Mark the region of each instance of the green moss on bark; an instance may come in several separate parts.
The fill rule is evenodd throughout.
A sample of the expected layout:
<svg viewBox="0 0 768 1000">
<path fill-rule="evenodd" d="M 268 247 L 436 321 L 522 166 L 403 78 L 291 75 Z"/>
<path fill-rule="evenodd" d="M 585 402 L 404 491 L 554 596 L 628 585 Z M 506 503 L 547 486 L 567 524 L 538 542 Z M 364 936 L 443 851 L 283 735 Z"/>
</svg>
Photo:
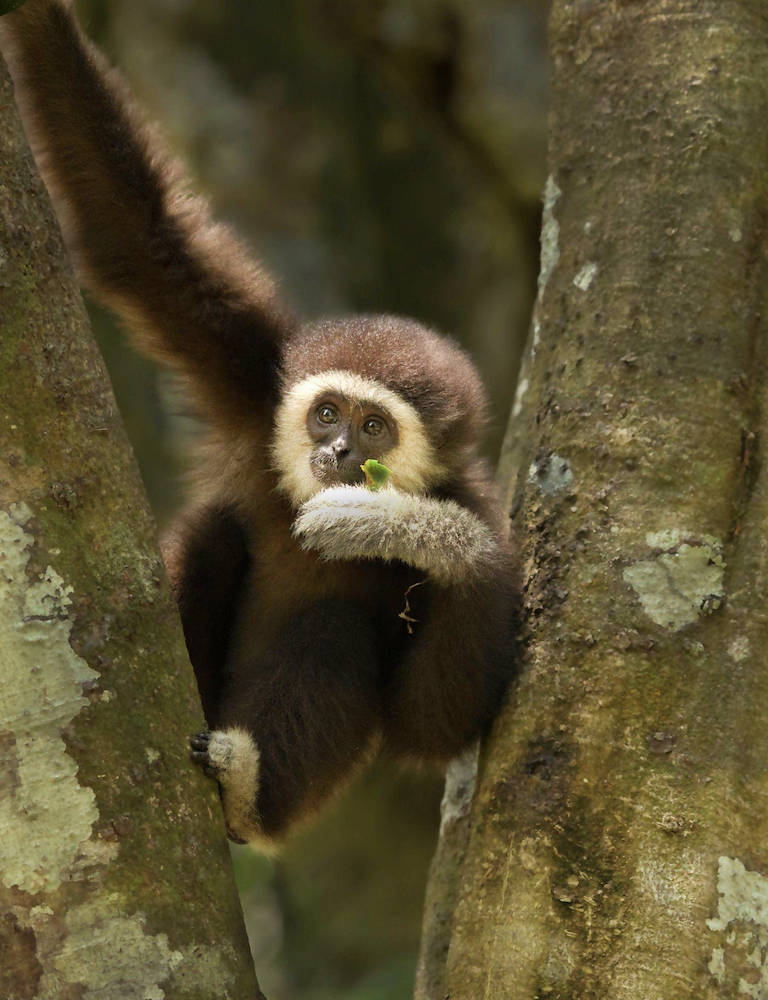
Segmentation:
<svg viewBox="0 0 768 1000">
<path fill-rule="evenodd" d="M 551 141 L 552 186 L 562 192 L 552 207 L 548 281 L 540 288 L 525 387 L 509 439 L 509 463 L 520 469 L 511 510 L 523 568 L 527 651 L 524 669 L 483 755 L 458 908 L 454 914 L 444 987 L 453 1000 L 559 998 L 721 997 L 725 985 L 757 996 L 767 973 L 743 895 L 768 873 L 761 802 L 768 789 L 763 733 L 768 722 L 768 682 L 760 651 L 766 647 L 768 570 L 764 392 L 768 263 L 765 256 L 768 38 L 764 5 L 751 0 L 730 4 L 666 0 L 639 5 L 563 0 L 554 4 L 551 34 L 555 94 Z M 544 489 L 538 470 L 557 456 L 573 473 L 560 489 Z M 719 891 L 750 947 L 715 921 Z M 589 282 L 577 280 L 588 263 L 597 265 Z M 723 886 L 723 870 L 743 873 Z"/>
<path fill-rule="evenodd" d="M 6 584 L 6 618 L 18 614 L 12 630 L 0 635 L 4 683 L 38 712 L 7 720 L 0 747 L 10 784 L 4 789 L 17 837 L 0 836 L 0 950 L 13 957 L 3 973 L 4 995 L 55 998 L 108 994 L 129 998 L 253 999 L 258 993 L 232 875 L 216 791 L 187 760 L 186 738 L 203 720 L 177 614 L 157 549 L 153 525 L 98 352 L 90 338 L 84 312 L 50 206 L 23 139 L 6 70 L 0 74 L 0 308 L 0 507 L 8 527 L 0 560 Z M 71 798 L 78 807 L 57 831 L 50 824 L 63 822 L 52 806 L 57 790 L 79 788 L 88 794 Z M 26 634 L 41 652 L 25 677 L 13 641 Z M 64 642 L 78 668 L 66 673 L 56 663 L 54 642 Z M 67 846 L 58 861 L 39 851 L 50 833 Z M 53 773 L 59 740 L 66 766 Z M 36 874 L 18 875 L 25 856 Z M 39 754 L 53 740 L 51 763 Z M 35 774 L 45 787 L 30 785 Z"/>
</svg>

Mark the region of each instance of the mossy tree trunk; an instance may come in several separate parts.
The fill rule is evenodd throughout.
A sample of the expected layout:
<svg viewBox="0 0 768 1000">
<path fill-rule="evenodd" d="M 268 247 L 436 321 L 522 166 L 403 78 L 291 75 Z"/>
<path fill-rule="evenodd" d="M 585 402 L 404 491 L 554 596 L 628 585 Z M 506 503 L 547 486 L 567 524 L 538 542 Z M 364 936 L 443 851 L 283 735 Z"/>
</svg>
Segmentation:
<svg viewBox="0 0 768 1000">
<path fill-rule="evenodd" d="M 526 652 L 520 680 L 483 753 L 469 821 L 448 817 L 469 831 L 462 844 L 447 845 L 438 876 L 463 855 L 455 905 L 427 940 L 419 997 L 440 998 L 668 1000 L 679 997 L 768 997 L 768 669 L 768 415 L 765 407 L 768 298 L 768 12 L 761 0 L 650 0 L 642 4 L 555 0 L 551 24 L 554 93 L 539 293 L 528 360 L 523 371 L 502 467 L 510 482 L 512 523 L 523 577 Z"/>
<path fill-rule="evenodd" d="M 0 951 L 0 995 L 9 1000 L 40 1000 L 182 998 L 186 1000 L 252 1000 L 259 997 L 231 872 L 215 788 L 187 761 L 186 737 L 203 723 L 195 684 L 136 471 L 48 199 L 23 137 L 8 76 L 0 61 Z"/>
</svg>

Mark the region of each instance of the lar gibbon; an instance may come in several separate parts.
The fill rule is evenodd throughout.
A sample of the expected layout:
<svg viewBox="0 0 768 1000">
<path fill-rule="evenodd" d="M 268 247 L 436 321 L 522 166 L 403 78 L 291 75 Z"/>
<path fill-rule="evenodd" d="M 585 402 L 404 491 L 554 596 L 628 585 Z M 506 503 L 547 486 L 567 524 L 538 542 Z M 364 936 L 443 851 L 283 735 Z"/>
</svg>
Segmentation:
<svg viewBox="0 0 768 1000">
<path fill-rule="evenodd" d="M 280 304 L 272 281 L 224 227 L 211 223 L 205 203 L 187 193 L 183 175 L 133 107 L 123 83 L 78 29 L 68 0 L 30 0 L 0 20 L 0 37 L 35 156 L 55 203 L 73 259 L 85 284 L 126 318 L 140 348 L 178 370 L 211 430 L 197 452 L 195 485 L 164 549 L 209 729 L 190 738 L 191 754 L 218 782 L 232 839 L 274 845 L 297 819 L 313 810 L 377 748 L 399 757 L 447 762 L 481 736 L 494 717 L 513 668 L 513 577 L 503 514 L 485 463 L 476 455 L 486 403 L 476 368 L 456 344 L 415 322 L 390 316 L 364 316 L 303 325 Z M 386 487 L 367 490 L 361 466 L 372 457 L 392 470 Z"/>
</svg>

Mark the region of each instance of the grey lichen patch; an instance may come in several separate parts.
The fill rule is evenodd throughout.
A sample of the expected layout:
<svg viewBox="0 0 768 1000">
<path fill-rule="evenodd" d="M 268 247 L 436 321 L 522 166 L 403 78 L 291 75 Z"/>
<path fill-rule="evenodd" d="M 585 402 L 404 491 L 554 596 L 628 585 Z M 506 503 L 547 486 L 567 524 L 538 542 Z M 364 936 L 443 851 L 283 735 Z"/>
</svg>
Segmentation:
<svg viewBox="0 0 768 1000">
<path fill-rule="evenodd" d="M 665 550 L 653 558 L 635 563 L 624 570 L 623 578 L 636 592 L 646 613 L 656 624 L 673 631 L 678 631 L 719 607 L 725 593 L 723 585 L 725 563 L 721 554 L 722 544 L 709 534 L 697 539 L 694 533 L 677 529 L 647 533 L 646 541 L 650 548 Z"/>
<path fill-rule="evenodd" d="M 467 815 L 475 789 L 479 748 L 475 746 L 451 762 L 447 770 L 445 789 L 441 805 L 441 836 L 451 823 Z"/>
<path fill-rule="evenodd" d="M 723 982 L 725 978 L 725 964 L 724 957 L 725 953 L 723 948 L 714 948 L 708 966 L 710 973 L 716 978 L 718 982 Z"/>
<path fill-rule="evenodd" d="M 746 636 L 740 635 L 734 638 L 729 645 L 728 650 L 728 654 L 735 662 L 740 663 L 748 659 L 751 653 L 751 649 L 749 640 Z"/>
<path fill-rule="evenodd" d="M 0 661 L 4 686 L 0 700 L 0 731 L 12 735 L 4 744 L 13 759 L 3 763 L 11 766 L 17 779 L 11 793 L 0 799 L 0 879 L 6 887 L 16 886 L 31 893 L 57 889 L 66 870 L 74 868 L 88 855 L 87 844 L 98 815 L 93 791 L 78 784 L 76 763 L 68 754 L 60 733 L 88 702 L 83 696 L 82 685 L 99 677 L 69 646 L 72 621 L 69 615 L 71 589 L 52 566 L 35 581 L 26 576 L 33 536 L 24 530 L 31 513 L 21 505 L 0 513 Z"/>
<path fill-rule="evenodd" d="M 153 936 L 145 933 L 143 913 L 120 916 L 116 896 L 85 904 L 70 911 L 67 916 L 68 935 L 61 950 L 53 960 L 43 979 L 44 989 L 40 996 L 46 1000 L 59 996 L 62 987 L 77 984 L 85 988 L 82 1000 L 111 1000 L 117 996 L 122 1000 L 163 1000 L 166 994 L 159 984 L 169 979 L 184 959 L 181 953 L 170 949 L 167 936 L 163 934 Z"/>
<path fill-rule="evenodd" d="M 728 211 L 729 236 L 733 243 L 741 242 L 743 235 L 743 227 L 744 221 L 741 211 L 737 208 L 733 207 Z"/>
<path fill-rule="evenodd" d="M 63 996 L 76 995 L 84 1000 L 162 1000 L 168 995 L 190 994 L 210 996 L 227 1000 L 231 995 L 227 988 L 233 983 L 235 959 L 231 945 L 192 945 L 178 950 L 171 947 L 167 934 L 147 934 L 143 912 L 131 912 L 119 894 L 103 894 L 67 911 L 65 932 L 60 918 L 48 907 L 33 907 L 26 917 L 19 911 L 20 922 L 35 933 L 38 957 L 43 969 L 36 996 L 38 1000 L 58 1000 Z"/>
<path fill-rule="evenodd" d="M 547 495 L 554 495 L 567 489 L 573 481 L 573 471 L 569 461 L 553 453 L 542 459 L 538 459 L 529 466 L 528 482 L 535 486 Z"/>
<path fill-rule="evenodd" d="M 533 322 L 533 327 L 532 348 L 533 354 L 539 345 L 541 338 L 541 325 L 539 320 L 535 318 Z"/>
<path fill-rule="evenodd" d="M 559 238 L 560 226 L 554 214 L 554 208 L 562 193 L 551 174 L 547 180 L 544 193 L 544 200 L 541 237 L 541 254 L 540 271 L 538 281 L 538 297 L 542 298 L 549 279 L 560 257 Z"/>
<path fill-rule="evenodd" d="M 586 291 L 590 286 L 596 275 L 598 270 L 598 264 L 591 262 L 584 265 L 573 279 L 573 284 L 582 291 Z"/>
<path fill-rule="evenodd" d="M 518 417 L 522 409 L 524 397 L 529 387 L 529 380 L 522 376 L 518 381 L 513 406 L 512 413 L 513 417 Z"/>
<path fill-rule="evenodd" d="M 724 931 L 733 922 L 750 922 L 768 929 L 768 877 L 757 872 L 749 871 L 739 859 L 722 856 L 718 859 L 717 887 L 719 895 L 717 916 L 706 921 L 711 931 Z"/>
<path fill-rule="evenodd" d="M 227 1000 L 231 995 L 227 988 L 234 980 L 232 969 L 236 967 L 236 955 L 231 945 L 225 943 L 217 947 L 207 945 L 195 945 L 183 948 L 181 952 L 182 961 L 175 971 L 173 982 L 174 987 L 182 993 L 193 993 L 198 995 L 202 992 L 218 999 Z"/>
<path fill-rule="evenodd" d="M 674 549 L 679 543 L 689 537 L 689 532 L 678 529 L 663 529 L 653 532 L 646 533 L 646 542 L 648 546 L 655 549 L 670 550 Z"/>
<path fill-rule="evenodd" d="M 708 928 L 721 936 L 717 946 L 713 948 L 708 968 L 718 983 L 725 983 L 731 965 L 736 975 L 745 972 L 739 979 L 739 995 L 764 1000 L 768 997 L 768 877 L 756 872 L 748 871 L 739 859 L 722 856 L 718 862 L 717 888 L 719 895 L 717 916 L 706 921 Z"/>
</svg>

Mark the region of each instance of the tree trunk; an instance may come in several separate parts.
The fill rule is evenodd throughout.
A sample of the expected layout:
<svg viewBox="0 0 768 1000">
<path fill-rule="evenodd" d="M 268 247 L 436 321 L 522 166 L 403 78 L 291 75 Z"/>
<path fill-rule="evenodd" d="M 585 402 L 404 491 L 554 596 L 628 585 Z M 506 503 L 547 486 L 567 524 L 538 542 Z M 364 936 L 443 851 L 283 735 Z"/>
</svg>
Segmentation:
<svg viewBox="0 0 768 1000">
<path fill-rule="evenodd" d="M 44 188 L 36 174 L 14 107 L 10 80 L 0 61 L 0 640 L 0 995 L 11 1000 L 138 1000 L 169 998 L 253 1000 L 260 995 L 251 965 L 214 787 L 187 760 L 186 738 L 202 725 L 202 715 L 179 624 L 132 459 Z"/>
<path fill-rule="evenodd" d="M 768 184 L 768 12 L 761 0 L 649 0 L 644 4 L 556 0 L 551 23 L 554 101 L 539 290 L 530 355 L 520 383 L 503 469 L 520 469 L 511 513 L 524 586 L 526 654 L 520 678 L 482 756 L 456 908 L 445 923 L 443 968 L 432 971 L 430 1000 L 531 1000 L 535 997 L 649 1000 L 683 997 L 768 997 L 768 840 L 766 836 L 768 693 L 768 431 L 765 407 Z"/>
</svg>

